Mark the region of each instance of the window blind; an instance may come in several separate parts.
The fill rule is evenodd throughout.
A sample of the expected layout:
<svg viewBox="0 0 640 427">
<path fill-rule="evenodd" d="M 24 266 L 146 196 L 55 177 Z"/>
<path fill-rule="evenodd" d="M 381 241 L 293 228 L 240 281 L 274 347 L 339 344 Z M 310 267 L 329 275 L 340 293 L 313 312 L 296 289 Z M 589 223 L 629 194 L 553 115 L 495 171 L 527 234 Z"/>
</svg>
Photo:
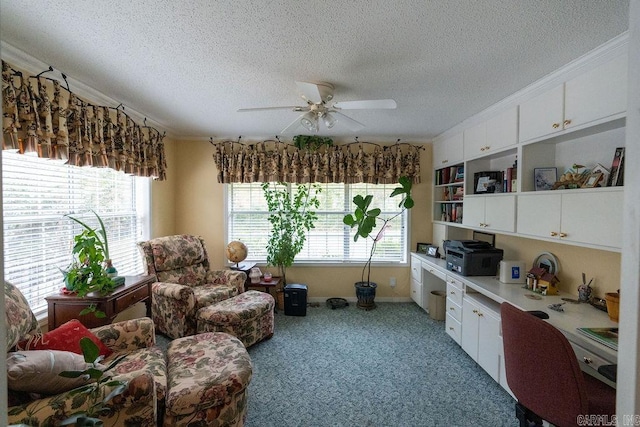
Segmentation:
<svg viewBox="0 0 640 427">
<path fill-rule="evenodd" d="M 353 241 L 354 231 L 343 223 L 344 214 L 352 213 L 355 206 L 352 201 L 353 197 L 358 194 L 373 194 L 372 208 L 379 207 L 382 211 L 380 218 L 389 218 L 400 212 L 399 203 L 401 199 L 388 197 L 398 184 L 322 184 L 322 191 L 319 195 L 320 207 L 316 211 L 318 218 L 313 229 L 308 232 L 303 250 L 296 257 L 296 262 L 360 263 L 368 259 L 372 243 L 371 239 L 360 238 L 357 243 Z M 267 219 L 269 214 L 260 183 L 240 184 L 240 183 L 227 184 L 227 233 L 228 241 L 239 240 L 245 243 L 249 249 L 248 260 L 263 263 L 266 259 L 266 247 L 271 226 Z M 389 223 L 382 239 L 378 242 L 373 262 L 402 263 L 407 261 L 408 216 L 406 211 Z M 380 228 L 382 222 L 378 220 L 378 226 L 374 232 Z"/>
<path fill-rule="evenodd" d="M 142 261 L 135 243 L 143 238 L 142 214 L 137 207 L 138 192 L 134 177 L 109 169 L 75 167 L 44 159 L 4 151 L 2 155 L 4 246 L 4 279 L 16 285 L 26 297 L 36 316 L 46 313 L 47 307 L 44 297 L 58 292 L 64 285 L 61 270 L 70 264 L 74 236 L 82 231 L 79 225 L 64 216 L 70 214 L 93 227 L 99 227 L 97 219 L 89 210 L 94 210 L 103 220 L 107 233 L 110 255 L 119 275 L 141 274 L 143 270 Z"/>
</svg>

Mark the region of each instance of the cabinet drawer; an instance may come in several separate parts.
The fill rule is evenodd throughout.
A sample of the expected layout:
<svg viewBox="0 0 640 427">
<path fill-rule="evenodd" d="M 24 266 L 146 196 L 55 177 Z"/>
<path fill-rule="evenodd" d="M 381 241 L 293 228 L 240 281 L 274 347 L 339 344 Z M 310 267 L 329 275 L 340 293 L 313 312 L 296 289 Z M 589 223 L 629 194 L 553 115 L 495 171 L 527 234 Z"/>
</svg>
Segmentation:
<svg viewBox="0 0 640 427">
<path fill-rule="evenodd" d="M 412 278 L 416 281 L 420 283 L 422 283 L 422 264 L 421 260 L 417 258 L 412 256 L 411 259 L 411 272 Z"/>
<path fill-rule="evenodd" d="M 423 262 L 422 263 L 422 268 L 440 279 L 444 281 L 446 280 L 446 273 L 443 272 L 434 267 L 427 263 Z"/>
<path fill-rule="evenodd" d="M 415 302 L 420 306 L 424 308 L 422 303 L 423 299 L 423 285 L 415 280 L 412 280 L 411 285 L 411 299 Z"/>
<path fill-rule="evenodd" d="M 456 320 L 452 316 L 447 313 L 446 316 L 446 331 L 449 336 L 459 345 L 461 341 L 461 323 Z"/>
<path fill-rule="evenodd" d="M 571 342 L 570 343 L 575 353 L 582 370 L 586 372 L 599 375 L 597 371 L 600 366 L 607 365 L 614 363 L 606 360 L 600 357 L 580 346 Z"/>
<path fill-rule="evenodd" d="M 149 295 L 149 286 L 144 286 L 128 294 L 122 296 L 116 299 L 115 304 L 115 312 L 118 313 L 124 310 L 134 304 L 148 297 Z"/>
<path fill-rule="evenodd" d="M 446 303 L 446 313 L 450 315 L 454 318 L 459 322 L 461 322 L 462 318 L 462 309 L 460 304 L 458 304 L 450 298 L 447 298 Z"/>
<path fill-rule="evenodd" d="M 463 291 L 454 284 L 453 284 L 448 281 L 447 282 L 447 298 L 453 300 L 451 301 L 459 306 L 462 306 Z"/>
</svg>

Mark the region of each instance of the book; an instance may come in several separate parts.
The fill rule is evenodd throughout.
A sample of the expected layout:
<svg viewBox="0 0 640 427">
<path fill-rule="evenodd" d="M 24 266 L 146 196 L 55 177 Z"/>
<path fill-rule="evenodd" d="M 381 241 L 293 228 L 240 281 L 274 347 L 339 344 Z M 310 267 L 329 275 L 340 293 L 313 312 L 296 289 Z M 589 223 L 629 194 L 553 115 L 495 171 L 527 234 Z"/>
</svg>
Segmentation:
<svg viewBox="0 0 640 427">
<path fill-rule="evenodd" d="M 578 331 L 584 335 L 598 342 L 615 350 L 619 349 L 618 348 L 618 328 L 616 327 L 614 328 L 605 327 L 601 328 L 577 328 Z"/>
<path fill-rule="evenodd" d="M 606 186 L 618 186 L 623 185 L 623 171 L 624 163 L 623 165 L 625 148 L 623 147 L 618 147 L 615 151 L 613 160 L 608 181 Z"/>
</svg>

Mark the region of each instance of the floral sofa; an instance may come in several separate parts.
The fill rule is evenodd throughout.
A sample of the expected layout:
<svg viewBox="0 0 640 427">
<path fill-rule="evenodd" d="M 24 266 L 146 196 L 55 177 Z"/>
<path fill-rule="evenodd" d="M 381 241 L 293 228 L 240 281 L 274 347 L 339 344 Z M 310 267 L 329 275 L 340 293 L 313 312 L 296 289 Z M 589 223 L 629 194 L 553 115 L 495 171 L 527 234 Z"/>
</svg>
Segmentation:
<svg viewBox="0 0 640 427">
<path fill-rule="evenodd" d="M 156 276 L 157 282 L 152 285 L 152 317 L 157 329 L 169 337 L 174 339 L 195 334 L 197 325 L 197 313 L 199 309 L 233 297 L 243 292 L 246 276 L 244 272 L 229 270 L 211 270 L 207 251 L 203 238 L 196 236 L 183 234 L 156 238 L 138 244 L 145 262 L 147 274 Z"/>
<path fill-rule="evenodd" d="M 109 361 L 120 355 L 126 355 L 109 373 L 116 380 L 127 381 L 126 390 L 107 403 L 109 410 L 100 417 L 106 426 L 123 426 L 128 425 L 155 426 L 162 417 L 167 386 L 166 364 L 164 354 L 155 344 L 154 326 L 150 318 L 140 318 L 88 330 L 80 325 L 85 331 L 110 354 L 102 364 L 108 365 Z M 8 424 L 21 424 L 33 426 L 53 426 L 77 412 L 85 410 L 89 404 L 86 394 L 74 394 L 70 391 L 54 394 L 33 394 L 39 390 L 28 391 L 24 389 L 28 376 L 18 378 L 15 383 L 23 388 L 19 391 L 12 389 L 12 381 L 17 365 L 9 364 L 10 360 L 39 353 L 30 349 L 36 348 L 56 357 L 54 365 L 58 363 L 57 357 L 61 355 L 79 357 L 83 362 L 83 357 L 70 351 L 42 350 L 42 344 L 56 342 L 55 335 L 64 325 L 43 335 L 39 332 L 38 323 L 22 293 L 12 284 L 5 282 L 5 306 L 6 314 L 9 397 Z M 35 388 L 49 374 L 58 387 L 65 380 L 55 372 L 49 372 L 41 367 L 30 367 L 23 372 L 32 373 Z M 70 336 L 76 343 L 79 339 L 77 325 Z M 40 343 L 41 347 L 35 347 L 35 343 Z"/>
</svg>

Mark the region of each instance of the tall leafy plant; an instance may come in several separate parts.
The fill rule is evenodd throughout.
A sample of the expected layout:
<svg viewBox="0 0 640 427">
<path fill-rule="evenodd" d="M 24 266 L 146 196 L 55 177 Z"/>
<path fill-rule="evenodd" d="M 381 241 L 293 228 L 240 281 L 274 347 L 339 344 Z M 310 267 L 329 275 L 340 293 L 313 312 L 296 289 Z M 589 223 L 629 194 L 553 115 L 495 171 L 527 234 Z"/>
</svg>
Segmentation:
<svg viewBox="0 0 640 427">
<path fill-rule="evenodd" d="M 321 185 L 314 183 L 296 185 L 294 193 L 287 183 L 275 183 L 263 183 L 262 187 L 270 214 L 268 218 L 271 225 L 271 229 L 267 246 L 267 264 L 278 267 L 283 284 L 286 284 L 286 269 L 292 265 L 296 256 L 300 253 L 306 240 L 306 233 L 314 227 L 317 216 L 314 210 L 321 205 L 317 196 L 321 191 Z"/>
<path fill-rule="evenodd" d="M 354 242 L 357 242 L 360 237 L 365 238 L 370 238 L 372 241 L 369 257 L 364 266 L 362 272 L 362 280 L 363 286 L 369 286 L 371 282 L 370 277 L 372 259 L 375 253 L 377 244 L 383 237 L 385 229 L 390 221 L 403 214 L 405 210 L 411 209 L 414 205 L 414 201 L 411 195 L 412 183 L 410 179 L 406 177 L 400 177 L 399 182 L 400 186 L 395 188 L 389 197 L 403 196 L 398 206 L 402 208 L 397 214 L 385 219 L 379 217 L 382 209 L 376 208 L 369 208 L 373 199 L 373 195 L 356 195 L 353 199 L 356 208 L 353 214 L 346 214 L 342 221 L 348 226 L 357 230 L 354 236 Z M 377 225 L 377 220 L 381 220 L 382 224 L 376 233 L 373 232 Z M 366 271 L 366 282 L 364 280 Z"/>
</svg>

